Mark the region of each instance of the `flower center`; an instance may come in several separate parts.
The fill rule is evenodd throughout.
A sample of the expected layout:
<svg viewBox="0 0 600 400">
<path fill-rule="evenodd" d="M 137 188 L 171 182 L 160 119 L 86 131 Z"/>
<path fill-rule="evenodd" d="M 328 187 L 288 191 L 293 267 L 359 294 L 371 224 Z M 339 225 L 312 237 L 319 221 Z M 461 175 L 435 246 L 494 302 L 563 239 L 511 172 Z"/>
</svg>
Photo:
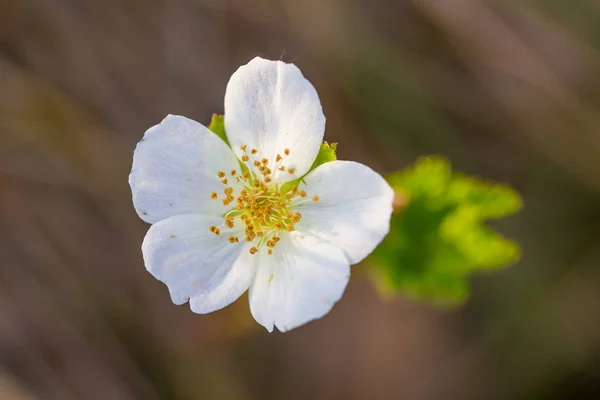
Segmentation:
<svg viewBox="0 0 600 400">
<path fill-rule="evenodd" d="M 216 174 L 225 186 L 221 200 L 224 205 L 235 204 L 224 216 L 224 224 L 219 227 L 215 226 L 209 227 L 210 231 L 217 235 L 221 235 L 221 229 L 225 227 L 233 229 L 237 223 L 244 227 L 244 239 L 248 242 L 256 244 L 250 249 L 250 254 L 255 254 L 266 245 L 268 254 L 273 254 L 273 249 L 280 240 L 279 231 L 294 231 L 296 223 L 300 221 L 302 217 L 300 213 L 294 211 L 294 207 L 306 201 L 307 193 L 303 190 L 299 190 L 295 185 L 284 191 L 278 183 L 272 183 L 273 170 L 269 167 L 269 160 L 265 158 L 260 158 L 256 149 L 248 150 L 247 145 L 240 147 L 244 154 L 241 158 L 242 171 L 231 170 L 229 176 L 222 170 Z M 274 169 L 291 174 L 295 172 L 295 167 L 286 167 L 282 162 L 290 153 L 289 149 L 284 149 L 284 157 L 277 153 Z M 244 182 L 243 187 L 238 193 L 234 193 L 234 187 L 230 186 L 230 179 L 239 183 Z M 228 236 L 230 243 L 238 243 L 240 239 L 238 236 Z M 219 193 L 213 192 L 210 197 L 216 201 L 219 197 Z M 318 196 L 313 196 L 312 201 L 319 201 Z"/>
</svg>

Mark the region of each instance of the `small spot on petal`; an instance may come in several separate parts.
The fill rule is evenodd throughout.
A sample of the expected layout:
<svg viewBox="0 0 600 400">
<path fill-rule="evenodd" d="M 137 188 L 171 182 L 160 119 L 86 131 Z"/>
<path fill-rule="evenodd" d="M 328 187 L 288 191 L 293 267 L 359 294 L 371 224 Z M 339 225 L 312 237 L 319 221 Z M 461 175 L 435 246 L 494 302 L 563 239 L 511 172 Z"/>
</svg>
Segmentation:
<svg viewBox="0 0 600 400">
<path fill-rule="evenodd" d="M 273 281 L 274 277 L 274 273 L 272 273 L 269 275 L 268 282 L 271 283 Z"/>
<path fill-rule="evenodd" d="M 322 298 L 321 300 L 324 304 L 329 305 L 330 303 L 326 298 Z"/>
<path fill-rule="evenodd" d="M 177 236 L 173 234 L 174 235 L 170 235 L 170 238 L 174 239 L 178 237 Z"/>
</svg>

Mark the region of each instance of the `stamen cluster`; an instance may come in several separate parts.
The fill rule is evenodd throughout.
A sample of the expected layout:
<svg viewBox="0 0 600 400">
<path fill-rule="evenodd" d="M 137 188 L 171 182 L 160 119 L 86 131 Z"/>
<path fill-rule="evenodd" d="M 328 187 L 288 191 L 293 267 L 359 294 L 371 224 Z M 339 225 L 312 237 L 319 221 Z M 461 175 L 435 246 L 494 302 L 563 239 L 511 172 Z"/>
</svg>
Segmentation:
<svg viewBox="0 0 600 400">
<path fill-rule="evenodd" d="M 223 171 L 219 171 L 217 175 L 225 187 L 221 196 L 223 205 L 236 204 L 233 208 L 224 215 L 224 223 L 221 227 L 212 226 L 208 229 L 213 233 L 220 236 L 222 227 L 233 229 L 237 223 L 243 223 L 245 240 L 251 243 L 256 240 L 256 245 L 250 248 L 250 254 L 256 254 L 265 244 L 269 255 L 273 254 L 273 249 L 280 240 L 279 231 L 284 230 L 290 232 L 295 230 L 295 226 L 302 218 L 301 214 L 293 211 L 294 206 L 298 204 L 298 200 L 308 197 L 304 190 L 298 190 L 297 186 L 293 186 L 288 190 L 284 192 L 279 184 L 272 184 L 273 171 L 269 165 L 269 160 L 265 158 L 260 158 L 256 149 L 248 149 L 246 144 L 240 148 L 244 154 L 241 157 L 241 171 L 234 170 L 230 171 L 230 177 Z M 273 169 L 292 174 L 296 171 L 294 167 L 286 167 L 282 162 L 290 153 L 290 149 L 284 149 L 284 156 L 277 154 Z M 229 179 L 234 179 L 237 183 L 244 182 L 244 187 L 238 193 L 234 193 L 234 187 L 229 185 Z M 229 242 L 233 244 L 240 242 L 238 236 L 228 236 Z M 216 201 L 219 197 L 219 193 L 213 192 L 210 197 Z M 312 201 L 319 201 L 318 196 L 313 196 Z"/>
</svg>

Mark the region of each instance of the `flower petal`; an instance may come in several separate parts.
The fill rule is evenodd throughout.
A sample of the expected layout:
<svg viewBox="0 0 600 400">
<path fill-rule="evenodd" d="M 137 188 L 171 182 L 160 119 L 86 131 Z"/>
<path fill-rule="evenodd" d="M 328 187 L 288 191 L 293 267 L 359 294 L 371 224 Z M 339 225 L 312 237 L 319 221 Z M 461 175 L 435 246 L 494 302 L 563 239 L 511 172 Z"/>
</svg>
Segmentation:
<svg viewBox="0 0 600 400">
<path fill-rule="evenodd" d="M 171 216 L 181 214 L 197 214 L 222 215 L 226 210 L 221 201 L 211 199 L 211 193 L 216 192 L 220 197 L 225 186 L 217 174 L 220 171 L 226 172 L 229 184 L 236 185 L 235 179 L 229 173 L 236 168 L 239 172 L 239 165 L 234 155 L 224 142 L 200 123 L 184 117 L 169 115 L 159 124 L 148 129 L 143 138 L 136 147 L 134 154 L 133 165 L 129 180 L 133 195 L 133 202 L 139 217 L 150 224 Z"/>
<path fill-rule="evenodd" d="M 225 279 L 216 286 L 212 290 L 190 299 L 191 310 L 196 313 L 200 314 L 204 314 L 212 312 L 222 308 L 232 303 L 240 297 L 249 287 L 255 277 L 257 266 L 255 262 L 254 257 L 249 251 L 250 245 L 244 243 L 241 253 L 225 277 Z"/>
<path fill-rule="evenodd" d="M 255 262 L 259 265 L 256 277 L 250 288 L 249 294 L 251 311 L 254 318 L 270 332 L 276 327 L 283 332 L 294 328 L 325 315 L 341 297 L 349 279 L 350 269 L 348 262 L 342 251 L 310 236 L 302 237 L 298 235 L 284 235 L 275 248 L 273 255 L 267 255 L 264 250 L 255 255 Z"/>
<path fill-rule="evenodd" d="M 319 166 L 304 178 L 308 198 L 295 208 L 302 216 L 301 221 L 295 225 L 298 232 L 315 236 L 343 250 L 351 264 L 358 263 L 374 250 L 388 233 L 392 210 L 393 190 L 381 176 L 363 164 L 347 161 L 332 161 Z M 312 196 L 318 196 L 318 201 L 311 201 Z"/>
<path fill-rule="evenodd" d="M 167 285 L 174 304 L 183 304 L 190 298 L 206 299 L 208 303 L 197 309 L 207 312 L 221 308 L 232 302 L 248 288 L 252 276 L 248 277 L 245 273 L 238 270 L 242 265 L 236 262 L 240 254 L 248 245 L 244 243 L 230 243 L 227 237 L 229 233 L 222 232 L 217 236 L 208 230 L 211 225 L 217 226 L 222 222 L 222 218 L 199 215 L 179 215 L 164 219 L 151 226 L 143 241 L 142 252 L 146 268 L 153 276 Z"/>
<path fill-rule="evenodd" d="M 240 159 L 245 153 L 252 158 L 251 149 L 255 148 L 259 152 L 254 157 L 259 160 L 265 158 L 269 160 L 269 167 L 274 166 L 273 180 L 286 181 L 300 177 L 307 172 L 315 159 L 324 135 L 325 119 L 316 90 L 295 65 L 277 61 L 271 61 L 256 57 L 246 65 L 240 67 L 232 76 L 227 86 L 225 97 L 225 128 L 232 147 Z M 242 145 L 247 145 L 247 154 L 240 149 Z M 278 153 L 284 159 L 280 162 L 276 162 Z M 289 170 L 283 171 L 276 169 L 282 166 Z"/>
</svg>

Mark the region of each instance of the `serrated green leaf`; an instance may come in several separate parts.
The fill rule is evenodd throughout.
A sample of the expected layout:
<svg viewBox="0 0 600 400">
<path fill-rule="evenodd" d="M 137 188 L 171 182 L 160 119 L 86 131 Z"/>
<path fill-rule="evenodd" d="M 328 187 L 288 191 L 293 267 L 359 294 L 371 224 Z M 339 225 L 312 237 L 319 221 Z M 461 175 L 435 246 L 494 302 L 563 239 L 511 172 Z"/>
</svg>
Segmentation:
<svg viewBox="0 0 600 400">
<path fill-rule="evenodd" d="M 488 219 L 495 219 L 509 216 L 514 214 L 522 208 L 522 200 L 519 194 L 514 189 L 509 186 L 495 183 L 489 183 L 461 174 L 455 174 L 448 190 L 448 195 L 449 199 L 457 204 L 469 204 L 477 207 L 482 217 Z"/>
<path fill-rule="evenodd" d="M 208 127 L 208 129 L 214 133 L 220 138 L 230 147 L 226 134 L 224 124 L 224 116 L 222 115 L 215 114 L 212 115 L 211 121 Z"/>
<path fill-rule="evenodd" d="M 497 268 L 513 263 L 521 256 L 518 244 L 505 238 L 484 224 L 485 220 L 503 217 L 517 212 L 522 206 L 522 200 L 516 191 L 508 186 L 484 181 L 458 173 L 453 173 L 449 162 L 441 157 L 423 157 L 410 169 L 390 174 L 387 179 L 397 193 L 397 197 L 401 196 L 403 205 L 392 217 L 390 233 L 369 259 L 374 269 L 374 278 L 379 289 L 385 294 L 402 292 L 414 298 L 425 299 L 439 304 L 454 305 L 464 302 L 468 298 L 469 288 L 467 278 L 472 271 Z"/>
</svg>

